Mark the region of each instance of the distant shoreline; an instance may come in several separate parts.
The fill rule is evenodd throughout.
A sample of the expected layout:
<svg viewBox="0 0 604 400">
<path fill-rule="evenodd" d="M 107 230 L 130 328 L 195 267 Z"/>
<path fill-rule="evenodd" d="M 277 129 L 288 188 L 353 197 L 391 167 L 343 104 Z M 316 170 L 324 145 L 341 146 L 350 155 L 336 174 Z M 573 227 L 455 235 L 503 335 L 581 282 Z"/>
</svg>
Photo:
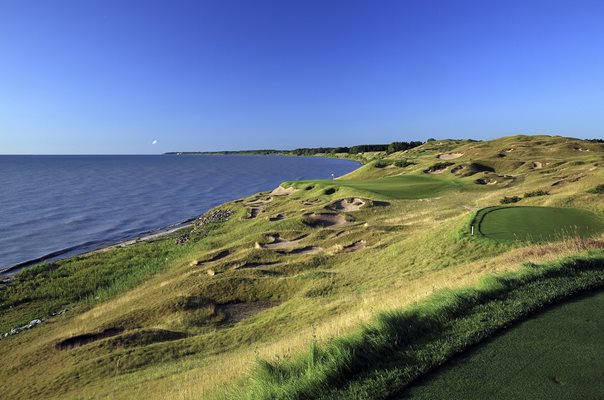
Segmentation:
<svg viewBox="0 0 604 400">
<path fill-rule="evenodd" d="M 165 238 L 175 234 L 182 230 L 191 226 L 194 221 L 200 217 L 203 213 L 169 225 L 164 227 L 144 232 L 132 237 L 116 241 L 105 241 L 81 243 L 73 246 L 51 252 L 35 258 L 31 259 L 0 269 L 0 279 L 9 277 L 17 273 L 26 268 L 33 266 L 37 264 L 54 260 L 63 259 L 106 251 L 114 248 L 130 246 L 142 242 L 151 242 Z M 364 163 L 360 160 L 344 157 L 330 157 L 325 154 L 316 154 L 315 156 L 332 159 L 338 159 L 352 161 L 359 163 L 358 167 L 351 171 L 338 177 L 347 175 L 352 172 L 363 166 Z M 237 154 L 206 153 L 197 153 L 195 154 L 218 155 L 235 155 Z M 281 154 L 248 154 L 251 155 L 261 155 L 265 156 Z M 83 248 L 90 248 L 82 252 L 77 251 Z M 297 156 L 294 153 L 287 156 Z M 169 152 L 164 155 L 172 155 Z"/>
</svg>

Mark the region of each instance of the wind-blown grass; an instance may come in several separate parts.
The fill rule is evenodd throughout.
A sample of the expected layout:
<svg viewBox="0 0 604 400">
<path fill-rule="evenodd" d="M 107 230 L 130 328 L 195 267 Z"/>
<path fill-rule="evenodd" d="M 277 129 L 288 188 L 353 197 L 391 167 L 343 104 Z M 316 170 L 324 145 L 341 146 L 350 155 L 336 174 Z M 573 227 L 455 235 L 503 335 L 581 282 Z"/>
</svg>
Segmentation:
<svg viewBox="0 0 604 400">
<path fill-rule="evenodd" d="M 441 292 L 411 309 L 378 314 L 374 322 L 354 334 L 333 340 L 322 346 L 313 346 L 310 352 L 286 361 L 259 361 L 248 386 L 239 394 L 241 398 L 253 399 L 362 398 L 386 398 L 398 392 L 415 379 L 455 355 L 517 321 L 541 309 L 578 293 L 604 287 L 604 253 L 600 251 L 590 257 L 570 259 L 557 263 L 542 266 L 530 265 L 520 272 L 486 279 L 476 288 Z"/>
</svg>

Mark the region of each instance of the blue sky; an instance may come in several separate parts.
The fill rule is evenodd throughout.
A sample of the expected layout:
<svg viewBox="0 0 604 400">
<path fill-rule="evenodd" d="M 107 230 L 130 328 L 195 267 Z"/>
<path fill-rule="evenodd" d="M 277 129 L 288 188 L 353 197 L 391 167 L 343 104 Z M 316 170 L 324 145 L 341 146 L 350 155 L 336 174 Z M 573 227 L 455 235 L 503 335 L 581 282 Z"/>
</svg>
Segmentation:
<svg viewBox="0 0 604 400">
<path fill-rule="evenodd" d="M 486 139 L 509 134 L 554 134 L 587 138 L 604 136 L 604 1 L 421 1 L 281 1 L 241 0 L 192 1 L 0 0 L 0 154 L 151 153 L 178 150 L 204 150 L 330 146 L 436 138 L 467 138 Z"/>
</svg>

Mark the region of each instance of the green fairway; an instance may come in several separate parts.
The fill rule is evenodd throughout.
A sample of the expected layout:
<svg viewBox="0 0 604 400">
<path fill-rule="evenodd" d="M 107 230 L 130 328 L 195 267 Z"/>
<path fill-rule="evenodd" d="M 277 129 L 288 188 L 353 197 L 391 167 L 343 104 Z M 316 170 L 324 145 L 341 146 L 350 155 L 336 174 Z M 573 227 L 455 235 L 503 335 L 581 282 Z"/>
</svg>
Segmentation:
<svg viewBox="0 0 604 400">
<path fill-rule="evenodd" d="M 559 306 L 523 323 L 464 356 L 449 363 L 442 369 L 408 389 L 401 398 L 410 399 L 477 399 L 604 399 L 604 358 L 601 353 L 604 342 L 604 319 L 600 318 L 604 305 L 604 292 L 596 294 Z"/>
<path fill-rule="evenodd" d="M 604 221 L 596 215 L 587 211 L 572 208 L 536 207 L 496 207 L 484 209 L 478 212 L 476 219 L 478 232 L 488 238 L 498 240 L 521 240 L 537 242 L 548 241 L 571 237 L 587 237 L 604 231 Z"/>
<path fill-rule="evenodd" d="M 460 182 L 430 176 L 412 175 L 400 175 L 396 176 L 382 178 L 357 180 L 358 179 L 344 180 L 313 180 L 289 182 L 288 184 L 300 189 L 313 185 L 319 188 L 347 188 L 352 189 L 358 192 L 364 192 L 369 195 L 373 194 L 392 199 L 415 199 L 433 197 L 445 191 L 462 186 Z"/>
</svg>

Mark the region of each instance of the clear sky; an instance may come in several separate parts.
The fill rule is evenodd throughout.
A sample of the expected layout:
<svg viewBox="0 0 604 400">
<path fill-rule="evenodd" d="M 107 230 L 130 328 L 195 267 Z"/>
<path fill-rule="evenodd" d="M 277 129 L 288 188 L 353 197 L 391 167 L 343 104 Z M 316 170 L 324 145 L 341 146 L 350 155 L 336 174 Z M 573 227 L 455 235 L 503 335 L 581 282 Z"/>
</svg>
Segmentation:
<svg viewBox="0 0 604 400">
<path fill-rule="evenodd" d="M 257 0 L 174 1 L 92 0 L 0 0 L 0 154 L 147 153 L 181 150 L 207 150 L 330 146 L 436 138 L 489 138 L 513 134 L 555 134 L 585 138 L 604 137 L 604 0 L 495 1 Z"/>
</svg>

